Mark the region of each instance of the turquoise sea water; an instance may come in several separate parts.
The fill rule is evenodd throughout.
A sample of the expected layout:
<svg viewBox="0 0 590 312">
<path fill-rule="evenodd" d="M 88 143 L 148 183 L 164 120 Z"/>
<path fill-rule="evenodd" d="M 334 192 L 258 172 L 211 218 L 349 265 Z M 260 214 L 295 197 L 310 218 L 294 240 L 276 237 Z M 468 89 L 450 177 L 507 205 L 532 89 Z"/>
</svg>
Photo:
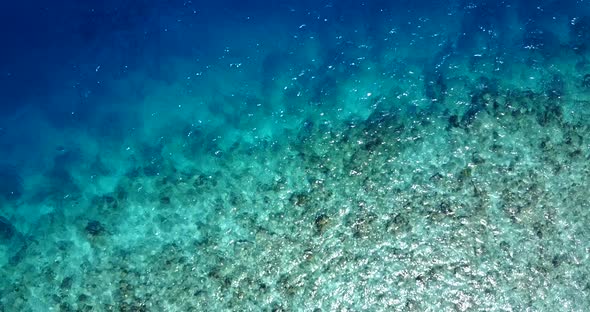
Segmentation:
<svg viewBox="0 0 590 312">
<path fill-rule="evenodd" d="M 422 1 L 169 1 L 105 1 L 100 2 L 0 3 L 0 311 L 590 311 L 590 1 L 492 1 L 440 0 Z"/>
</svg>

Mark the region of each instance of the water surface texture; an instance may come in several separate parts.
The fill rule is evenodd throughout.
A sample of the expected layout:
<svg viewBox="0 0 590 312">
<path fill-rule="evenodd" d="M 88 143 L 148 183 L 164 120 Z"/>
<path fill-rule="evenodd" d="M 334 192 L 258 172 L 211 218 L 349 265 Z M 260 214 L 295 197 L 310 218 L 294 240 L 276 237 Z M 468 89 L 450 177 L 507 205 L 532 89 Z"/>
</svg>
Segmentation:
<svg viewBox="0 0 590 312">
<path fill-rule="evenodd" d="M 590 2 L 586 0 L 503 1 L 499 0 L 366 0 L 186 1 L 140 0 L 64 1 L 2 1 L 0 13 L 0 311 L 474 311 L 590 311 Z"/>
</svg>

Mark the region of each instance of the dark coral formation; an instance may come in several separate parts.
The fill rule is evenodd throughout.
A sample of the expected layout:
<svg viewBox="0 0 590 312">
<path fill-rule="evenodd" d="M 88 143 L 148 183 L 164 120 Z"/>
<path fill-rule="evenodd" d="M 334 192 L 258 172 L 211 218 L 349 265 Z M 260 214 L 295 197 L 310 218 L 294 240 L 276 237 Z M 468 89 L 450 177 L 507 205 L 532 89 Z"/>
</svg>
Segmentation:
<svg viewBox="0 0 590 312">
<path fill-rule="evenodd" d="M 0 216 L 0 242 L 6 242 L 13 238 L 13 237 L 16 233 L 16 231 L 12 224 L 5 218 Z"/>
<path fill-rule="evenodd" d="M 102 235 L 106 233 L 106 229 L 102 223 L 96 220 L 89 220 L 85 228 L 85 231 L 90 235 L 94 237 L 94 236 L 98 236 Z"/>
</svg>

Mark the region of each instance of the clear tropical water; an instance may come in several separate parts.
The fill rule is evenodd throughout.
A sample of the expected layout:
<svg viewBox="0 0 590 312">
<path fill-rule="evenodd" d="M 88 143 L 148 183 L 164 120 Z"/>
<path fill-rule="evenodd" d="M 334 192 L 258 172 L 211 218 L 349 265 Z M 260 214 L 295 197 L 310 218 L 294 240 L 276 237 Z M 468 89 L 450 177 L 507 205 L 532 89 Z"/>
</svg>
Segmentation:
<svg viewBox="0 0 590 312">
<path fill-rule="evenodd" d="M 284 1 L 106 1 L 2 2 L 0 12 L 0 311 L 589 311 L 590 302 L 590 2 L 582 0 L 496 1 L 437 0 L 425 1 Z"/>
</svg>

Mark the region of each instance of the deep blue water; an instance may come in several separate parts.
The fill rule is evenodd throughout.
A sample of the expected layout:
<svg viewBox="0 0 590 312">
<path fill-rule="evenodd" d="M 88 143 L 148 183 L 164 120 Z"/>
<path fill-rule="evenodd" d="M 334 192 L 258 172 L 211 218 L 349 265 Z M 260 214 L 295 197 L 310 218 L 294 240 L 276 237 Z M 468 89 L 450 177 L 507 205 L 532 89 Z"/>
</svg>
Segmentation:
<svg viewBox="0 0 590 312">
<path fill-rule="evenodd" d="M 590 1 L 351 1 L 106 1 L 2 2 L 0 6 L 0 274 L 0 311 L 587 311 L 590 307 L 590 224 L 588 184 L 590 180 Z"/>
</svg>

